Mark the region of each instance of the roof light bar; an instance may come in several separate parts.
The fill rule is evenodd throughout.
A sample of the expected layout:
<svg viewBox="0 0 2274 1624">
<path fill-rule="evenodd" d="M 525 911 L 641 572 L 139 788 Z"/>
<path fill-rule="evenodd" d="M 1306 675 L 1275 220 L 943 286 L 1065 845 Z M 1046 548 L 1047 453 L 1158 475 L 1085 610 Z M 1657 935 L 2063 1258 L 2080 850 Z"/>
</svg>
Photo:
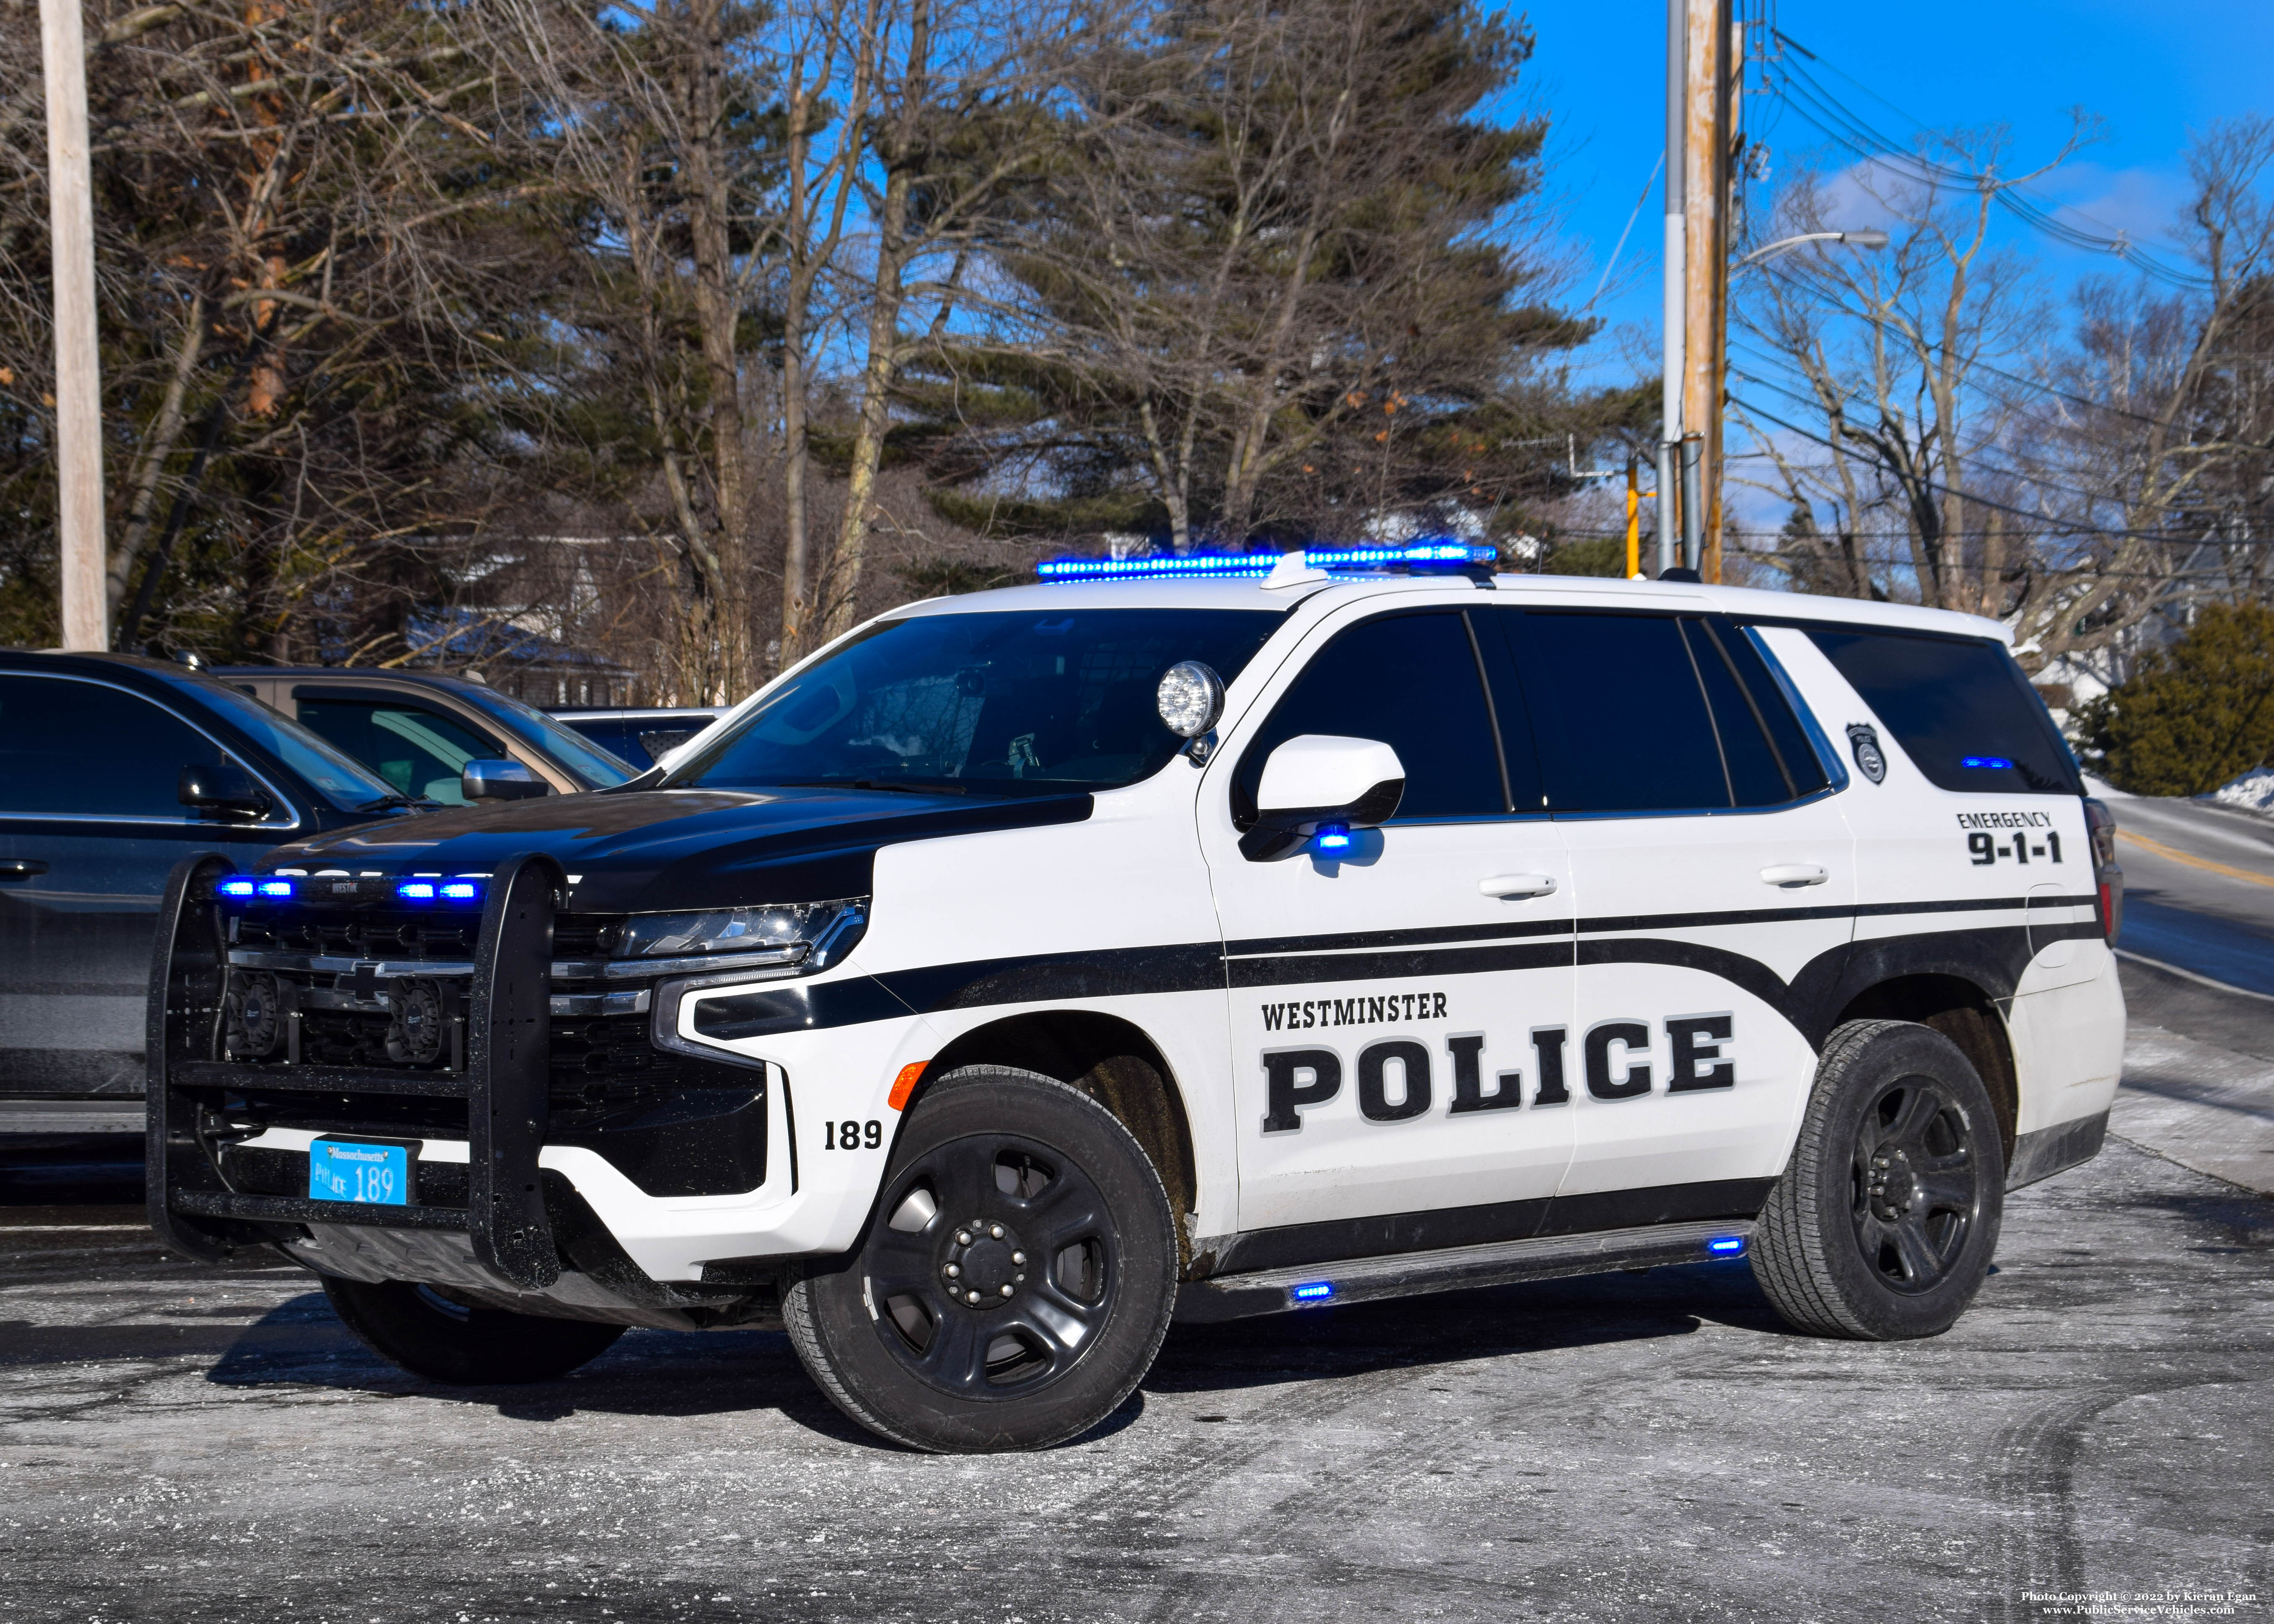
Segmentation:
<svg viewBox="0 0 2274 1624">
<path fill-rule="evenodd" d="M 1066 558 L 1043 561 L 1035 568 L 1043 581 L 1152 578 L 1263 577 L 1282 561 L 1281 554 L 1266 553 L 1194 553 L 1163 554 L 1118 560 L 1105 558 Z M 1491 545 L 1438 541 L 1399 545 L 1366 545 L 1304 549 L 1301 557 L 1307 567 L 1319 569 L 1369 569 L 1419 567 L 1465 568 L 1493 565 L 1498 554 Z"/>
</svg>

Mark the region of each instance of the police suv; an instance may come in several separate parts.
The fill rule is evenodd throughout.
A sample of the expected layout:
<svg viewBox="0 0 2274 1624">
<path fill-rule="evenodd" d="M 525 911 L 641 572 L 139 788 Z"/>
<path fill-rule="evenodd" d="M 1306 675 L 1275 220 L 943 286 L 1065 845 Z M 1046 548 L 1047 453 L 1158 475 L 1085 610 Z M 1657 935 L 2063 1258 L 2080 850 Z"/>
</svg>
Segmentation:
<svg viewBox="0 0 2274 1624">
<path fill-rule="evenodd" d="M 620 791 L 462 808 L 300 840 L 241 873 L 221 855 L 184 861 L 169 889 L 150 1008 L 151 1218 L 189 1256 L 262 1247 L 315 1271 L 345 1323 L 388 1358 L 445 1382 L 548 1380 L 594 1357 L 625 1328 L 779 1325 L 832 1402 L 880 1435 L 935 1451 L 1039 1447 L 1094 1427 L 1142 1380 L 1172 1318 L 1207 1320 L 1496 1282 L 1746 1255 L 1776 1309 L 1806 1332 L 1873 1340 L 1939 1334 L 1964 1310 L 1992 1263 L 2005 1192 L 2094 1155 L 2117 1083 L 2125 1014 L 2109 947 L 2120 899 L 2111 826 L 1993 622 L 1916 608 L 1657 582 L 1495 575 L 1459 546 L 1065 565 L 1037 584 L 897 609 L 825 648 Z"/>
</svg>

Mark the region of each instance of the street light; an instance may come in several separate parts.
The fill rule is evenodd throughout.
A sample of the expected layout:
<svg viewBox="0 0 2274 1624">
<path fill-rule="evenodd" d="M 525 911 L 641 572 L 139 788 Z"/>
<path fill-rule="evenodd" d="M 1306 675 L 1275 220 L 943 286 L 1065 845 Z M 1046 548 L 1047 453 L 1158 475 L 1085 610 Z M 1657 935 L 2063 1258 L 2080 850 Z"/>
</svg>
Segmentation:
<svg viewBox="0 0 2274 1624">
<path fill-rule="evenodd" d="M 1886 248 L 1891 240 L 1885 229 L 1868 228 L 1846 231 L 1833 230 L 1805 233 L 1773 242 L 1756 250 L 1736 261 L 1731 268 L 1740 268 L 1757 263 L 1782 252 L 1811 242 L 1827 241 L 1838 242 L 1857 248 L 1875 251 Z"/>
</svg>

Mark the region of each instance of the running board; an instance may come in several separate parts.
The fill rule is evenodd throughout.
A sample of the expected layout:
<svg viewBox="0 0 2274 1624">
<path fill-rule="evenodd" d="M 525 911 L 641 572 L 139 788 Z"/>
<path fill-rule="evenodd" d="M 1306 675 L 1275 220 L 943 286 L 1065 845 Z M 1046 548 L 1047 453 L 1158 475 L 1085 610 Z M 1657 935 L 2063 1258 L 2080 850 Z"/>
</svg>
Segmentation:
<svg viewBox="0 0 2274 1624">
<path fill-rule="evenodd" d="M 1745 1256 L 1755 1225 L 1752 1220 L 1726 1220 L 1710 1222 L 1684 1222 L 1357 1259 L 1326 1264 L 1235 1274 L 1185 1284 L 1179 1289 L 1174 1318 L 1179 1323 L 1214 1323 L 1294 1310 L 1626 1269 L 1700 1262 Z"/>
</svg>

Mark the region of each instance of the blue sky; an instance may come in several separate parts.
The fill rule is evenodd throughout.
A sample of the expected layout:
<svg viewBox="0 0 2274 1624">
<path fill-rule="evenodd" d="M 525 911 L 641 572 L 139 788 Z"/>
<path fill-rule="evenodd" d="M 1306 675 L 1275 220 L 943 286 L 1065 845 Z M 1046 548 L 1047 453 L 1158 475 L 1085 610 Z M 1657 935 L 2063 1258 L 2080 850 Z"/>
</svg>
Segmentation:
<svg viewBox="0 0 2274 1624">
<path fill-rule="evenodd" d="M 1892 135 L 1902 122 L 1886 102 L 1929 127 L 2009 125 L 2015 164 L 2041 162 L 2067 137 L 2070 109 L 2081 107 L 2105 120 L 2104 137 L 2044 183 L 2050 198 L 2146 240 L 2163 229 L 2185 194 L 2184 150 L 2192 132 L 2218 119 L 2274 108 L 2274 0 L 1912 0 L 1901 6 L 1843 0 L 1770 0 L 1777 26 L 1819 56 L 1817 78 Z M 1521 100 L 1551 117 L 1552 176 L 1575 268 L 1570 303 L 1584 304 L 1630 216 L 1663 141 L 1664 0 L 1537 0 L 1522 8 L 1538 38 Z M 1659 319 L 1658 268 L 1662 192 L 1653 185 L 1597 312 L 1655 352 Z M 1757 103 L 1746 122 L 1758 133 L 1766 124 L 1773 176 L 1823 139 L 1797 117 Z M 2012 240 L 2038 254 L 2054 287 L 2114 267 L 2109 257 L 2051 244 L 2014 226 Z M 1608 334 L 1585 359 L 1585 372 L 1607 379 L 1630 372 Z M 1872 102 L 1853 80 L 1886 100 Z"/>
</svg>

